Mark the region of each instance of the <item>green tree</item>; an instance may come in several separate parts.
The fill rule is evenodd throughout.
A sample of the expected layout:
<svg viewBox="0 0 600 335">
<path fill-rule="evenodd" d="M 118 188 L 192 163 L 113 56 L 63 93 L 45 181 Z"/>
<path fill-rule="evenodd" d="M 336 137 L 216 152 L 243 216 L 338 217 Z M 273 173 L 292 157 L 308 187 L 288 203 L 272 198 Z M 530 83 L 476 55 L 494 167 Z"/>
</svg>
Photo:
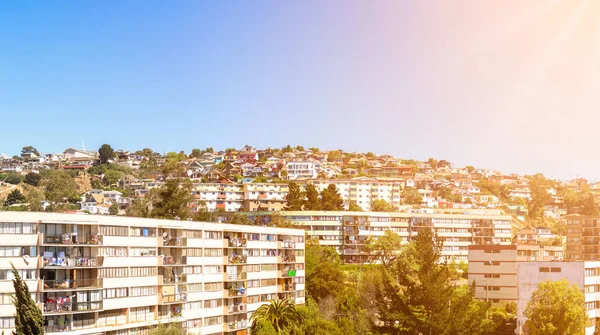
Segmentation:
<svg viewBox="0 0 600 335">
<path fill-rule="evenodd" d="M 16 204 L 24 203 L 26 200 L 25 196 L 19 191 L 21 190 L 16 189 L 9 193 L 5 202 L 4 203 L 5 206 L 10 206 Z"/>
<path fill-rule="evenodd" d="M 63 170 L 49 170 L 43 177 L 41 184 L 45 190 L 45 198 L 49 201 L 56 203 L 62 203 L 69 200 L 73 200 L 77 198 L 77 185 L 75 181 L 68 173 Z"/>
<path fill-rule="evenodd" d="M 40 155 L 40 154 L 37 149 L 32 146 L 26 146 L 22 148 L 21 153 L 23 154 L 27 154 L 32 153 L 39 157 Z"/>
<path fill-rule="evenodd" d="M 600 322 L 597 322 L 595 326 L 593 335 L 600 335 Z"/>
<path fill-rule="evenodd" d="M 471 173 L 475 171 L 475 167 L 469 165 L 467 166 L 466 167 L 468 173 Z"/>
<path fill-rule="evenodd" d="M 343 332 L 335 321 L 324 317 L 318 306 L 312 298 L 308 298 L 304 306 L 297 306 L 298 313 L 302 316 L 303 320 L 302 324 L 292 333 L 295 335 L 331 335 L 358 334 L 355 332 Z M 268 333 L 270 335 L 276 333 Z"/>
<path fill-rule="evenodd" d="M 407 204 L 421 204 L 423 201 L 423 197 L 419 194 L 417 189 L 411 187 L 407 187 L 403 190 L 402 194 L 402 198 L 404 203 Z"/>
<path fill-rule="evenodd" d="M 529 202 L 528 215 L 529 219 L 534 219 L 543 217 L 544 208 L 552 199 L 552 195 L 548 192 L 549 188 L 554 187 L 554 182 L 545 178 L 542 174 L 537 174 L 528 177 L 531 194 L 531 201 Z"/>
<path fill-rule="evenodd" d="M 528 319 L 525 326 L 527 327 L 529 333 L 535 335 L 584 334 L 587 321 L 584 295 L 576 285 L 571 286 L 568 280 L 564 279 L 557 281 L 547 281 L 540 283 L 534 292 L 525 310 L 524 314 Z"/>
<path fill-rule="evenodd" d="M 205 149 L 205 152 L 208 153 L 214 153 L 214 151 L 213 147 L 209 147 Z"/>
<path fill-rule="evenodd" d="M 41 178 L 40 174 L 32 172 L 30 172 L 25 175 L 24 182 L 30 185 L 35 186 L 37 187 L 39 184 L 41 180 Z"/>
<path fill-rule="evenodd" d="M 350 201 L 349 206 L 349 211 L 355 211 L 359 212 L 363 211 L 362 207 L 361 207 L 358 205 L 357 205 L 356 201 Z"/>
<path fill-rule="evenodd" d="M 117 215 L 119 211 L 119 209 L 118 205 L 115 203 L 111 205 L 109 209 L 109 214 L 112 215 Z"/>
<path fill-rule="evenodd" d="M 247 225 L 253 225 L 254 223 L 253 221 L 249 219 L 247 215 L 235 213 L 230 219 L 228 223 L 234 224 Z"/>
<path fill-rule="evenodd" d="M 168 324 L 161 324 L 151 331 L 150 331 L 149 335 L 182 335 L 186 333 L 183 329 L 181 323 L 170 323 Z"/>
<path fill-rule="evenodd" d="M 433 158 L 429 158 L 427 162 L 431 167 L 431 168 L 436 169 L 438 165 L 438 161 L 437 160 Z"/>
<path fill-rule="evenodd" d="M 383 199 L 376 199 L 371 201 L 371 211 L 376 212 L 389 212 L 394 211 L 392 207 L 388 202 Z"/>
<path fill-rule="evenodd" d="M 344 202 L 335 185 L 336 184 L 329 184 L 328 187 L 321 192 L 321 209 L 324 210 L 336 211 L 340 211 L 344 210 Z"/>
<path fill-rule="evenodd" d="M 319 198 L 319 194 L 316 188 L 313 184 L 308 184 L 306 187 L 306 192 L 305 190 L 306 197 L 306 201 L 304 205 L 304 209 L 307 210 L 311 211 L 320 210 L 321 208 L 321 202 Z"/>
<path fill-rule="evenodd" d="M 99 148 L 98 152 L 101 165 L 102 164 L 107 164 L 109 160 L 113 159 L 115 155 L 113 148 L 108 144 L 104 144 Z"/>
<path fill-rule="evenodd" d="M 4 180 L 1 181 L 3 181 L 10 184 L 17 185 L 23 181 L 23 176 L 17 173 L 13 172 L 10 172 L 4 176 Z"/>
<path fill-rule="evenodd" d="M 594 216 L 598 215 L 599 212 L 595 202 L 595 198 L 593 194 L 590 193 L 585 196 L 585 200 L 582 201 L 582 207 L 581 214 L 586 215 Z"/>
<path fill-rule="evenodd" d="M 13 277 L 13 286 L 16 294 L 11 298 L 16 310 L 15 317 L 15 330 L 12 334 L 19 335 L 40 335 L 44 334 L 44 319 L 41 311 L 37 306 L 35 302 L 31 297 L 28 286 L 22 279 L 12 263 L 11 262 Z"/>
<path fill-rule="evenodd" d="M 327 160 L 328 162 L 332 162 L 336 160 L 338 158 L 342 156 L 342 155 L 341 151 L 337 150 L 332 150 L 328 152 L 327 156 Z"/>
<path fill-rule="evenodd" d="M 150 158 L 153 156 L 153 150 L 149 148 L 144 148 L 143 150 L 139 150 L 135 152 L 135 154 L 143 156 Z"/>
<path fill-rule="evenodd" d="M 298 145 L 294 148 L 297 150 L 301 152 L 304 152 L 305 150 L 305 148 L 303 146 L 299 145 Z"/>
<path fill-rule="evenodd" d="M 252 313 L 251 320 L 252 324 L 251 331 L 256 327 L 258 322 L 269 322 L 274 328 L 276 332 L 291 330 L 300 325 L 302 321 L 302 317 L 298 312 L 294 303 L 290 300 L 286 299 L 287 300 L 270 300 L 268 304 L 261 305 L 257 310 Z"/>
<path fill-rule="evenodd" d="M 29 210 L 39 212 L 43 211 L 42 202 L 44 198 L 43 192 L 38 189 L 34 187 L 25 187 L 24 192 L 25 190 L 26 201 L 29 205 Z"/>
<path fill-rule="evenodd" d="M 387 268 L 403 253 L 403 244 L 400 235 L 390 230 L 386 230 L 383 236 L 373 237 L 375 236 L 369 236 L 366 244 L 365 251 L 369 254 L 373 261 L 379 262 Z"/>
<path fill-rule="evenodd" d="M 191 158 L 200 158 L 202 155 L 202 153 L 200 149 L 196 148 L 194 149 L 193 149 L 190 155 Z"/>
<path fill-rule="evenodd" d="M 194 200 L 191 192 L 192 188 L 192 184 L 189 179 L 181 183 L 176 179 L 168 179 L 161 188 L 150 190 L 146 196 L 146 197 L 150 203 L 151 210 L 149 214 L 150 217 L 157 218 L 171 219 L 178 218 L 183 220 L 192 217 L 192 213 L 189 204 Z"/>
<path fill-rule="evenodd" d="M 345 274 L 341 267 L 340 257 L 334 248 L 321 246 L 317 241 L 312 240 L 308 240 L 306 244 L 305 255 L 305 276 L 306 294 L 317 302 L 327 297 L 343 292 L 345 287 L 344 281 Z"/>
<path fill-rule="evenodd" d="M 114 170 L 107 170 L 104 175 L 103 180 L 105 184 L 105 185 L 110 186 L 115 184 L 122 178 L 124 174 L 122 172 Z"/>
<path fill-rule="evenodd" d="M 319 148 L 315 147 L 312 147 L 308 148 L 310 152 L 314 154 L 319 152 L 320 151 Z"/>
<path fill-rule="evenodd" d="M 269 181 L 269 180 L 266 176 L 260 175 L 258 176 L 256 176 L 252 181 L 252 183 L 268 183 Z"/>
<path fill-rule="evenodd" d="M 305 195 L 300 188 L 295 182 L 289 182 L 289 190 L 286 199 L 286 205 L 285 210 L 290 211 L 301 211 L 305 201 Z"/>
</svg>

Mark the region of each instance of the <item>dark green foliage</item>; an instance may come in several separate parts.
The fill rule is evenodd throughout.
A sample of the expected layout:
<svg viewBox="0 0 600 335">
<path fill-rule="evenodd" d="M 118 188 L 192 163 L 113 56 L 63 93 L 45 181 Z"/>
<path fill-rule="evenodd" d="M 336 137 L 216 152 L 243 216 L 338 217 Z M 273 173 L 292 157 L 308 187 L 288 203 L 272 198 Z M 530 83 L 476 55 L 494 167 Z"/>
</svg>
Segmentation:
<svg viewBox="0 0 600 335">
<path fill-rule="evenodd" d="M 309 183 L 306 187 L 306 200 L 304 205 L 304 209 L 307 210 L 320 210 L 321 208 L 321 202 L 319 198 L 319 194 L 314 185 L 310 184 Z"/>
<path fill-rule="evenodd" d="M 290 182 L 288 194 L 286 198 L 287 202 L 285 210 L 290 211 L 301 211 L 305 201 L 305 193 L 301 191 L 300 187 L 294 182 Z"/>
<path fill-rule="evenodd" d="M 376 212 L 389 212 L 394 211 L 392 207 L 389 203 L 382 199 L 376 199 L 371 202 L 371 211 Z"/>
<path fill-rule="evenodd" d="M 168 179 L 160 189 L 153 189 L 147 194 L 146 198 L 152 209 L 148 216 L 155 218 L 173 219 L 178 218 L 183 220 L 192 217 L 192 213 L 189 204 L 193 201 L 193 197 L 191 193 L 192 185 L 188 179 L 182 183 L 176 179 Z"/>
<path fill-rule="evenodd" d="M 25 196 L 17 189 L 18 190 L 13 190 L 7 197 L 6 201 L 4 203 L 5 206 L 10 206 L 15 204 L 24 203 L 26 200 Z"/>
<path fill-rule="evenodd" d="M 15 268 L 11 263 L 13 270 L 13 284 L 15 292 L 13 299 L 13 303 L 16 309 L 15 318 L 15 335 L 40 335 L 44 334 L 44 323 L 41 311 L 32 299 L 27 284 L 24 282 Z"/>
<path fill-rule="evenodd" d="M 335 185 L 333 184 L 329 184 L 328 187 L 321 192 L 321 210 L 339 211 L 344 210 L 344 202 Z"/>
<path fill-rule="evenodd" d="M 109 214 L 112 215 L 117 215 L 119 211 L 119 208 L 117 204 L 115 203 L 116 204 L 112 204 L 109 209 Z"/>
<path fill-rule="evenodd" d="M 17 173 L 13 172 L 9 172 L 6 174 L 0 174 L 0 181 L 3 181 L 10 184 L 16 185 L 22 182 L 23 180 L 23 176 Z"/>
<path fill-rule="evenodd" d="M 305 258 L 306 280 L 306 294 L 317 302 L 327 297 L 333 295 L 343 292 L 344 288 L 344 282 L 345 274 L 341 268 L 341 263 L 338 253 L 331 247 L 326 247 L 320 246 L 317 241 L 309 240 L 306 244 Z"/>
<path fill-rule="evenodd" d="M 39 184 L 41 180 L 41 175 L 37 173 L 29 172 L 31 173 L 26 174 L 24 180 L 24 182 L 30 185 L 35 186 L 37 187 Z"/>
<path fill-rule="evenodd" d="M 113 149 L 110 145 L 106 144 L 104 144 L 99 148 L 98 152 L 101 165 L 102 164 L 107 164 L 110 159 L 114 158 L 115 154 Z"/>
<path fill-rule="evenodd" d="M 149 333 L 149 335 L 182 335 L 186 334 L 182 327 L 181 323 L 172 323 L 168 324 L 162 324 L 160 325 Z"/>
<path fill-rule="evenodd" d="M 63 170 L 48 170 L 43 176 L 41 184 L 45 189 L 45 198 L 49 201 L 60 203 L 72 200 L 77 200 L 77 186 L 75 181 L 68 173 Z"/>
<path fill-rule="evenodd" d="M 274 328 L 277 333 L 294 329 L 302 323 L 303 319 L 301 314 L 299 314 L 294 303 L 290 300 L 286 299 L 287 300 L 270 300 L 268 304 L 264 304 L 261 306 L 252 314 L 251 319 L 252 323 L 251 330 L 254 334 L 254 330 L 259 326 L 259 322 L 263 328 L 264 326 L 264 322 L 268 322 Z"/>
</svg>

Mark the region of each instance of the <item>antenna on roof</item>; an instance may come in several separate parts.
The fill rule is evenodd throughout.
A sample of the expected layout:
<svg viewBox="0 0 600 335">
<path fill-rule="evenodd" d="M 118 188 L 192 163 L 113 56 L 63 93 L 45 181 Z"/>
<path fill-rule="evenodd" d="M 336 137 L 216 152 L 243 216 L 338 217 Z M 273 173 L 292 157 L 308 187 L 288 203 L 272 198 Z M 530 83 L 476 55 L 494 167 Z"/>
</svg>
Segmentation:
<svg viewBox="0 0 600 335">
<path fill-rule="evenodd" d="M 85 152 L 85 145 L 83 141 L 82 142 L 82 151 Z"/>
</svg>

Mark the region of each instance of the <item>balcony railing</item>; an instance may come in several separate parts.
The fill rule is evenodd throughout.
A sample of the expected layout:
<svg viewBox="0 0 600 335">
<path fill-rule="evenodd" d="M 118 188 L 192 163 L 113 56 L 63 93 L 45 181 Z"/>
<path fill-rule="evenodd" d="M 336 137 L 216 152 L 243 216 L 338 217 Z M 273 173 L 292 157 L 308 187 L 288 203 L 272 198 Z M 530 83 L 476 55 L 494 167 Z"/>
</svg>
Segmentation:
<svg viewBox="0 0 600 335">
<path fill-rule="evenodd" d="M 180 257 L 169 255 L 160 255 L 160 256 L 162 259 L 162 264 L 165 265 L 173 265 L 182 264 L 182 258 Z"/>
<path fill-rule="evenodd" d="M 174 276 L 163 276 L 162 283 L 165 284 L 169 285 L 172 284 L 185 284 L 187 281 L 187 277 L 184 275 L 180 275 L 176 277 Z"/>
<path fill-rule="evenodd" d="M 226 274 L 226 281 L 235 281 L 246 280 L 247 278 L 247 273 L 243 271 L 244 272 L 242 272 L 235 274 Z"/>
<path fill-rule="evenodd" d="M 165 303 L 182 302 L 186 302 L 187 300 L 187 294 L 183 293 L 182 294 L 168 295 L 166 295 L 162 296 L 162 300 L 161 303 Z"/>
<path fill-rule="evenodd" d="M 89 279 L 83 279 L 71 280 L 73 279 L 65 280 L 43 280 L 44 291 L 61 290 L 73 290 L 91 288 L 98 288 L 102 287 L 102 279 L 97 278 Z"/>
<path fill-rule="evenodd" d="M 248 327 L 248 321 L 246 320 L 240 320 L 242 321 L 229 322 L 226 326 L 226 330 L 230 331 L 233 330 L 237 330 L 244 329 Z"/>
<path fill-rule="evenodd" d="M 280 241 L 281 243 L 281 248 L 296 248 L 296 242 L 288 240 L 284 240 L 286 241 Z"/>
<path fill-rule="evenodd" d="M 90 258 L 84 257 L 76 258 L 68 257 L 64 258 L 56 257 L 47 258 L 44 255 L 43 264 L 44 267 L 97 267 L 102 266 L 102 257 L 94 257 Z"/>
<path fill-rule="evenodd" d="M 284 263 L 291 263 L 296 262 L 296 256 L 294 255 L 281 255 L 280 257 L 280 261 Z"/>
<path fill-rule="evenodd" d="M 247 261 L 247 256 L 243 255 L 230 255 L 229 257 L 228 255 L 228 260 L 229 264 L 245 264 Z"/>
<path fill-rule="evenodd" d="M 295 291 L 296 289 L 296 285 L 295 283 L 291 283 L 289 284 L 285 284 L 281 286 L 280 287 L 282 291 L 286 292 L 291 291 Z"/>
<path fill-rule="evenodd" d="M 103 241 L 103 236 L 97 234 L 79 235 L 64 234 L 60 235 L 45 235 L 45 243 L 48 244 L 81 245 L 87 244 L 88 245 L 102 245 Z"/>
<path fill-rule="evenodd" d="M 69 313 L 80 311 L 93 311 L 102 309 L 102 302 L 72 302 L 70 298 L 58 298 L 51 302 L 47 302 L 43 304 L 43 312 L 48 314 Z"/>
<path fill-rule="evenodd" d="M 246 296 L 247 292 L 246 293 L 246 288 L 229 288 L 228 291 L 228 297 Z"/>
<path fill-rule="evenodd" d="M 247 312 L 245 304 L 236 304 L 238 305 L 233 305 L 227 306 L 227 312 L 231 314 L 242 313 L 243 313 Z"/>
<path fill-rule="evenodd" d="M 162 241 L 162 246 L 167 247 L 175 247 L 186 246 L 187 238 L 183 237 L 178 237 L 166 238 L 158 237 L 163 240 Z"/>
<path fill-rule="evenodd" d="M 244 238 L 233 238 L 228 240 L 228 247 L 235 248 L 245 248 L 247 245 L 247 240 Z"/>
</svg>

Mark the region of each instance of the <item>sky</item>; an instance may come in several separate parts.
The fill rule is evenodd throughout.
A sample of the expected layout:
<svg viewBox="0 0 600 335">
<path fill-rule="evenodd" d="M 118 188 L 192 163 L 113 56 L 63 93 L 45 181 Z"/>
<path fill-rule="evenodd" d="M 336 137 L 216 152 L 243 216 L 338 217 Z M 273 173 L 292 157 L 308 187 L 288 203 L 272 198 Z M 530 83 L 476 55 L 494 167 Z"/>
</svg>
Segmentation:
<svg viewBox="0 0 600 335">
<path fill-rule="evenodd" d="M 495 1 L 393 0 L 363 1 L 345 0 L 315 1 L 154 1 L 150 0 L 96 1 L 0 1 L 0 153 L 17 154 L 23 146 L 32 145 L 42 152 L 60 152 L 69 147 L 95 149 L 105 142 L 117 149 L 135 150 L 147 147 L 162 152 L 211 147 L 222 149 L 250 144 L 259 148 L 293 145 L 388 154 L 407 159 L 445 159 L 459 166 L 470 165 L 513 173 L 545 173 L 548 177 L 600 179 L 600 156 L 595 149 L 600 141 L 600 0 L 511 0 Z"/>
</svg>

